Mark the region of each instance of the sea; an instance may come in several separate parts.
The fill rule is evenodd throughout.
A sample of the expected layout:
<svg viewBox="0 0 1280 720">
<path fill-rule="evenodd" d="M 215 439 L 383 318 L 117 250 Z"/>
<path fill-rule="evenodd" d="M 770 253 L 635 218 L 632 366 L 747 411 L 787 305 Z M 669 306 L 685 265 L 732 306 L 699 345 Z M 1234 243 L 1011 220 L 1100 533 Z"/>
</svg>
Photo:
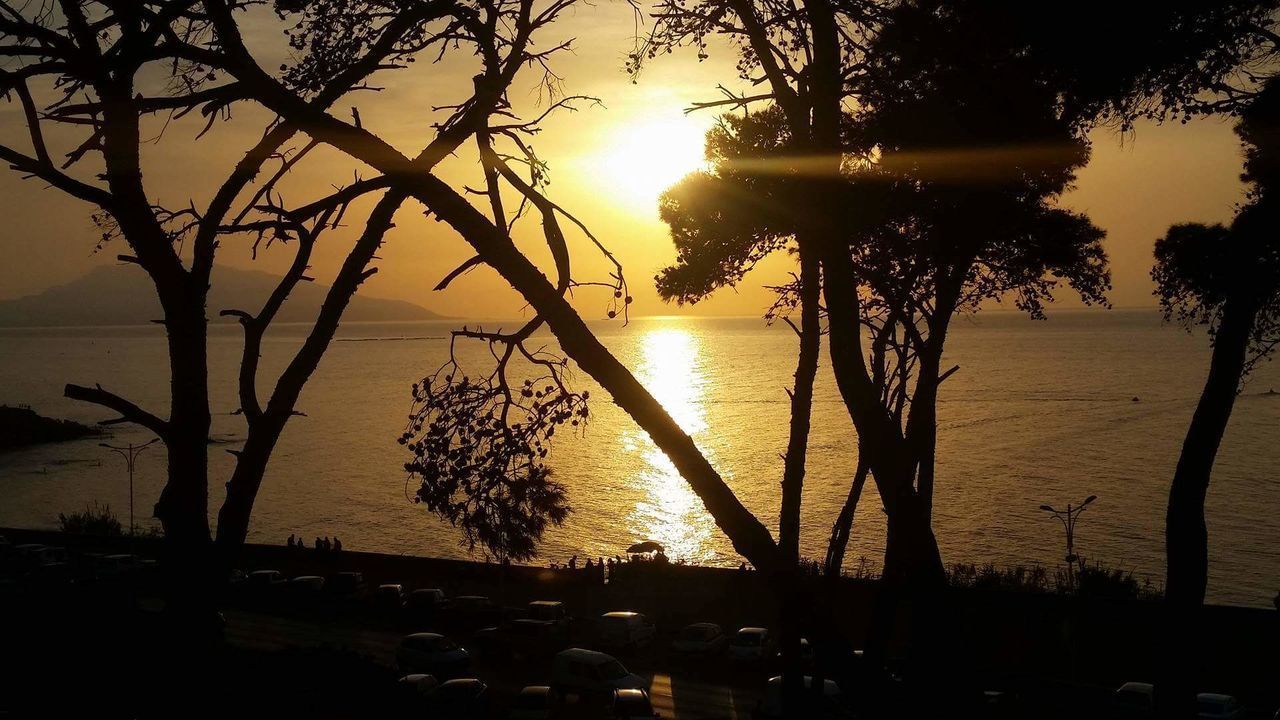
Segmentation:
<svg viewBox="0 0 1280 720">
<path fill-rule="evenodd" d="M 1055 310 L 1042 321 L 997 309 L 955 319 L 943 367 L 960 366 L 941 389 L 934 527 L 945 562 L 1060 568 L 1065 554 L 1063 526 L 1040 506 L 1064 507 L 1096 494 L 1076 526 L 1075 550 L 1088 561 L 1123 569 L 1158 588 L 1163 579 L 1163 528 L 1167 492 L 1186 428 L 1205 378 L 1210 353 L 1205 333 L 1164 323 L 1155 310 Z M 396 441 L 409 419 L 412 385 L 449 360 L 451 333 L 462 321 L 345 324 L 304 393 L 270 464 L 253 516 L 251 541 L 283 544 L 289 535 L 338 537 L 347 549 L 456 558 L 483 558 L 483 552 L 463 546 L 459 532 L 412 501 L 414 482 L 403 469 L 409 453 Z M 754 318 L 645 317 L 593 324 L 597 335 L 671 412 L 749 509 L 775 530 L 797 339 L 788 327 Z M 615 556 L 640 539 L 660 542 L 672 560 L 734 568 L 742 561 L 660 449 L 584 373 L 576 371 L 574 387 L 592 391 L 590 424 L 556 436 L 549 461 L 573 508 L 566 522 L 546 531 L 537 563 Z M 1210 542 L 1210 602 L 1268 607 L 1280 588 L 1280 393 L 1280 364 L 1262 363 L 1243 387 L 1215 467 L 1206 510 Z M 94 422 L 112 417 L 108 411 L 62 398 L 64 383 L 98 384 L 164 416 L 168 381 L 164 340 L 156 326 L 0 329 L 0 403 L 29 405 L 44 415 Z M 147 442 L 142 429 L 112 425 L 109 435 L 0 454 L 0 526 L 56 528 L 58 515 L 98 503 L 128 522 L 131 491 L 124 461 L 99 445 Z M 817 389 L 803 502 L 802 554 L 820 560 L 856 465 L 856 437 L 824 358 Z M 212 432 L 210 509 L 215 515 L 244 429 L 234 389 L 241 345 L 238 326 L 218 325 L 211 330 Z M 857 512 L 845 566 L 850 572 L 876 570 L 883 556 L 885 517 L 871 482 Z M 132 500 L 137 524 L 146 528 L 164 478 L 163 451 L 153 446 L 138 456 Z M 274 326 L 265 344 L 259 383 L 264 393 L 308 331 L 304 325 Z M 479 375 L 492 367 L 485 345 L 460 339 L 454 346 L 464 372 Z M 554 337 L 540 334 L 533 343 L 554 353 Z M 466 324 L 512 329 L 518 321 Z"/>
</svg>

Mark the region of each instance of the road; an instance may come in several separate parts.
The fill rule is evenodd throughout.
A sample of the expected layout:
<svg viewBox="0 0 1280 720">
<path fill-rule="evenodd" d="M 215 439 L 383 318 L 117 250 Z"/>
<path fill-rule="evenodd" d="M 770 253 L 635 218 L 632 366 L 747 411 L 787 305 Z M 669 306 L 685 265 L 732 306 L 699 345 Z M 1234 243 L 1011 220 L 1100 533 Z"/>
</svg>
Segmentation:
<svg viewBox="0 0 1280 720">
<path fill-rule="evenodd" d="M 238 610 L 226 610 L 226 640 L 233 645 L 254 650 L 268 651 L 325 645 L 352 650 L 368 656 L 378 662 L 392 667 L 401 633 L 378 629 L 284 617 Z M 644 667 L 643 658 L 633 662 L 623 658 L 632 670 L 651 679 L 651 700 L 655 709 L 665 718 L 681 720 L 748 720 L 760 696 L 758 691 L 698 677 L 700 667 L 658 670 Z M 546 677 L 522 677 L 510 667 L 488 667 L 481 661 L 475 674 L 500 692 L 513 694 L 526 684 L 546 683 Z M 528 669 L 536 676 L 538 669 Z"/>
</svg>

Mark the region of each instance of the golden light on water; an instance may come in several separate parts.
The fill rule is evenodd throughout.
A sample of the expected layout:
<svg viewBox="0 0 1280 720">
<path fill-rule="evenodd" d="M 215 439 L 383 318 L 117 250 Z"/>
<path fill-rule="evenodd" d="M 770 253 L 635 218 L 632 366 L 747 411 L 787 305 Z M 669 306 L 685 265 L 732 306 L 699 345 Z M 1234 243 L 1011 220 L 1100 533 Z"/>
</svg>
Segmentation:
<svg viewBox="0 0 1280 720">
<path fill-rule="evenodd" d="M 619 190 L 617 200 L 647 213 L 655 213 L 658 199 L 662 192 L 687 174 L 701 168 L 704 163 L 703 149 L 705 126 L 700 123 L 681 115 L 671 118 L 643 121 L 618 127 L 610 136 L 607 146 L 599 151 L 599 165 L 610 187 Z"/>
<path fill-rule="evenodd" d="M 709 540 L 714 528 L 700 501 L 688 486 L 669 459 L 642 430 L 632 429 L 624 437 L 625 450 L 639 454 L 645 461 L 635 481 L 643 496 L 628 515 L 629 530 L 636 539 L 651 539 L 662 543 L 669 558 L 700 562 L 710 560 L 712 553 Z M 703 374 L 701 341 L 696 335 L 681 327 L 665 327 L 649 331 L 641 339 L 642 354 L 637 372 L 638 377 L 687 433 L 695 437 L 707 427 L 703 405 L 706 380 Z"/>
</svg>

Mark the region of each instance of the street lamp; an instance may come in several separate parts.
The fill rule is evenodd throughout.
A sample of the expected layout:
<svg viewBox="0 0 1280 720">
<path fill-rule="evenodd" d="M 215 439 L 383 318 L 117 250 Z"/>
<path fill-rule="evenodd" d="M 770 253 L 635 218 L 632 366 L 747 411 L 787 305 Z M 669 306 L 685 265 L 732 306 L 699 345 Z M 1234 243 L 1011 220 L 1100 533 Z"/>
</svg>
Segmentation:
<svg viewBox="0 0 1280 720">
<path fill-rule="evenodd" d="M 1093 502 L 1097 499 L 1097 495 L 1090 495 L 1082 502 L 1075 506 L 1069 503 L 1066 510 L 1058 510 L 1047 504 L 1041 505 L 1040 509 L 1050 513 L 1062 523 L 1065 531 L 1066 539 L 1066 553 L 1065 560 L 1067 564 L 1069 580 L 1072 576 L 1072 567 L 1079 559 L 1074 550 L 1074 531 L 1076 522 L 1080 514 Z"/>
<path fill-rule="evenodd" d="M 134 474 L 138 455 L 158 440 L 158 437 L 153 439 L 141 445 L 130 444 L 124 447 L 115 446 L 105 443 L 99 443 L 99 446 L 107 449 L 119 455 L 125 459 L 129 478 L 129 507 L 130 535 L 132 536 L 137 532 L 134 520 Z"/>
</svg>

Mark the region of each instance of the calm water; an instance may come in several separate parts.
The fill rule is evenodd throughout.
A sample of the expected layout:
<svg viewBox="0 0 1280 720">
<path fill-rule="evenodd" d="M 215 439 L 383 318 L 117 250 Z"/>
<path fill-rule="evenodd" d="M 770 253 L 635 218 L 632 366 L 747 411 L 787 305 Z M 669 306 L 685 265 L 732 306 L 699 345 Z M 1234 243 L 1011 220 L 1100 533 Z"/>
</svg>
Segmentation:
<svg viewBox="0 0 1280 720">
<path fill-rule="evenodd" d="M 943 387 L 935 526 L 947 561 L 1056 564 L 1063 553 L 1060 526 L 1036 507 L 1100 495 L 1077 527 L 1079 552 L 1160 580 L 1164 498 L 1182 438 L 1209 359 L 1204 339 L 1161 324 L 1155 313 L 1140 311 L 1059 312 L 1039 324 L 1012 313 L 991 312 L 957 323 L 947 357 L 962 368 Z M 410 385 L 444 360 L 450 323 L 350 325 L 344 329 L 299 403 L 306 416 L 292 421 L 271 464 L 254 516 L 252 540 L 279 543 L 292 531 L 306 538 L 337 534 L 350 549 L 465 557 L 456 532 L 408 501 L 403 449 L 395 441 L 407 415 Z M 787 328 L 768 328 L 756 319 L 642 319 L 625 328 L 600 324 L 600 335 L 696 439 L 748 507 L 775 526 L 784 445 L 795 339 Z M 658 539 L 673 558 L 734 567 L 740 561 L 664 456 L 601 392 L 593 405 L 594 420 L 581 436 L 559 438 L 551 461 L 576 510 L 564 527 L 550 532 L 543 546 L 546 559 L 615 554 L 637 539 Z M 1263 395 L 1272 385 L 1280 390 L 1280 365 L 1260 368 L 1241 396 L 1218 461 L 1208 504 L 1212 562 L 1209 593 L 1214 601 L 1265 606 L 1280 587 L 1280 478 L 1280 397 Z M 164 414 L 164 344 L 154 327 L 0 331 L 0 402 L 30 404 L 43 413 L 91 422 L 109 415 L 60 397 L 64 382 L 100 383 Z M 0 455 L 0 524 L 52 526 L 58 514 L 94 500 L 109 503 L 123 519 L 129 503 L 125 468 L 93 439 Z M 803 553 L 822 558 L 829 527 L 846 493 L 856 454 L 852 428 L 825 367 L 815 417 L 805 495 Z M 211 341 L 216 439 L 230 444 L 212 446 L 213 510 L 233 459 L 222 451 L 244 435 L 233 392 L 240 342 L 236 327 L 219 327 Z M 870 484 L 855 523 L 848 562 L 864 556 L 874 565 L 883 553 L 883 515 Z M 147 516 L 162 483 L 163 457 L 153 450 L 141 458 L 136 490 L 138 515 Z M 303 328 L 282 327 L 265 347 L 264 379 L 300 341 Z M 144 441 L 142 431 L 115 429 L 114 442 Z M 472 347 L 468 367 L 482 368 L 483 348 Z M 581 375 L 579 387 L 596 389 Z"/>
</svg>

